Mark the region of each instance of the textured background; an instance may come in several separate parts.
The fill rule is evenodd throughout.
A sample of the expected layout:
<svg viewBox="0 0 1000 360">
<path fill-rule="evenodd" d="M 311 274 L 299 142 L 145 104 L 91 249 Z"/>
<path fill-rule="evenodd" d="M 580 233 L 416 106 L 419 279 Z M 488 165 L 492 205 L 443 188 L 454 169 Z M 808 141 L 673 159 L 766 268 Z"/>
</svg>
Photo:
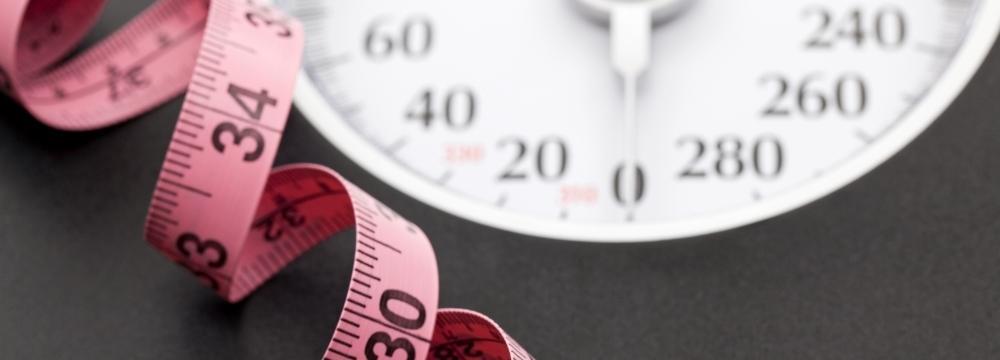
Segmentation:
<svg viewBox="0 0 1000 360">
<path fill-rule="evenodd" d="M 317 162 L 335 168 L 425 229 L 437 250 L 441 273 L 442 305 L 468 307 L 491 315 L 540 359 L 622 358 L 673 359 L 1000 359 L 1000 167 L 1000 47 L 964 93 L 944 116 L 905 150 L 867 176 L 828 197 L 786 215 L 732 231 L 686 240 L 628 245 L 603 245 L 560 242 L 522 236 L 474 225 L 421 204 L 373 178 L 329 145 L 297 112 L 293 112 L 277 162 Z M 154 182 L 180 103 L 176 100 L 122 126 L 80 135 L 47 130 L 10 99 L 0 99 L 0 359 L 319 359 L 329 339 L 347 287 L 352 241 L 344 234 L 310 252 L 241 304 L 229 305 L 199 286 L 187 273 L 155 253 L 142 239 L 142 222 Z M 114 1 L 94 36 L 105 34 L 140 9 L 146 1 Z"/>
</svg>

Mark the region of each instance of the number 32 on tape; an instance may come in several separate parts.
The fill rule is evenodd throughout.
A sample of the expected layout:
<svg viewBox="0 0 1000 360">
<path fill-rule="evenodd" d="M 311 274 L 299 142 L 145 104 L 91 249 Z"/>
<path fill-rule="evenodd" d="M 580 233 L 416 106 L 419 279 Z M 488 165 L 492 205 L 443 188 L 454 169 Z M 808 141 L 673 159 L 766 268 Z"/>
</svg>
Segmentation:
<svg viewBox="0 0 1000 360">
<path fill-rule="evenodd" d="M 43 123 L 62 130 L 94 130 L 126 120 L 184 92 L 186 97 L 151 202 L 145 229 L 146 239 L 164 254 L 186 268 L 228 301 L 237 302 L 306 250 L 335 233 L 353 226 L 356 230 L 355 262 L 346 302 L 324 358 L 329 359 L 532 359 L 528 353 L 488 318 L 468 310 L 438 309 L 437 260 L 424 232 L 334 172 L 318 165 L 302 164 L 270 169 L 291 105 L 292 91 L 303 48 L 303 33 L 299 23 L 270 7 L 239 0 L 161 0 L 100 44 L 56 67 L 51 66 L 72 50 L 96 19 L 104 0 L 7 0 L 0 12 L 0 89 L 14 98 Z"/>
</svg>

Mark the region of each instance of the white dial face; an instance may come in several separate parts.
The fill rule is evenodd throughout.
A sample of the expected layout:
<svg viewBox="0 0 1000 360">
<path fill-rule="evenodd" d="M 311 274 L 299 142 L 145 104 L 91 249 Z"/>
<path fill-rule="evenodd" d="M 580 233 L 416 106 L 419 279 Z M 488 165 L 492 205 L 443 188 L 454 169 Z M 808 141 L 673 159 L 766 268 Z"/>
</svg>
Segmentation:
<svg viewBox="0 0 1000 360">
<path fill-rule="evenodd" d="M 741 0 L 639 1 L 592 0 L 323 0 L 282 2 L 305 22 L 308 35 L 304 72 L 296 102 L 317 128 L 362 166 L 408 194 L 458 216 L 513 231 L 561 239 L 607 241 L 668 239 L 724 230 L 785 212 L 829 193 L 859 177 L 900 149 L 940 114 L 975 72 L 995 38 L 1000 10 L 997 1 L 891 0 L 882 1 L 798 0 L 747 1 Z"/>
</svg>

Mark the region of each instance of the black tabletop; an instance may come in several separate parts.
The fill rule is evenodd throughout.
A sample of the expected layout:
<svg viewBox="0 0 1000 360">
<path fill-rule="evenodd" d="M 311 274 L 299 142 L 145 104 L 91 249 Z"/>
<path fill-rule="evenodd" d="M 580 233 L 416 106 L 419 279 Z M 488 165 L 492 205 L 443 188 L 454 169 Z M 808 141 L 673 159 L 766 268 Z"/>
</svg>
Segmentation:
<svg viewBox="0 0 1000 360">
<path fill-rule="evenodd" d="M 790 213 L 751 226 L 693 239 L 624 245 L 575 243 L 529 237 L 492 229 L 453 217 L 405 196 L 359 168 L 325 140 L 294 109 L 277 162 L 314 162 L 333 167 L 422 227 L 431 238 L 441 267 L 441 305 L 476 309 L 493 317 L 539 359 L 1000 359 L 1000 193 L 1000 47 L 955 104 L 916 141 L 875 171 L 832 195 Z M 65 133 L 45 128 L 10 99 L 0 99 L 0 359 L 320 359 L 345 297 L 351 261 L 352 234 L 341 234 L 305 255 L 240 304 L 227 304 L 153 250 L 141 239 L 145 212 L 179 106 L 178 99 L 120 126 L 88 133 Z M 147 2 L 113 1 L 95 36 L 103 35 L 139 10 Z"/>
</svg>

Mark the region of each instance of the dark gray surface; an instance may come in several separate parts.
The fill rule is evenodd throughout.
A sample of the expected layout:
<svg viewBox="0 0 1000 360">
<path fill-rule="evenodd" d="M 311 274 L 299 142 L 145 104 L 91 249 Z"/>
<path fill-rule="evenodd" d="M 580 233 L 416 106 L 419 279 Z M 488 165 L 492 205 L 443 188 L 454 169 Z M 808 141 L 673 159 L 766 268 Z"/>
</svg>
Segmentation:
<svg viewBox="0 0 1000 360">
<path fill-rule="evenodd" d="M 866 177 L 828 197 L 784 216 L 729 232 L 687 240 L 626 245 L 600 245 L 553 241 L 516 235 L 472 224 L 418 203 L 370 176 L 326 143 L 297 112 L 292 115 L 278 162 L 315 162 L 331 166 L 421 226 L 433 240 L 441 271 L 442 305 L 468 307 L 491 315 L 540 359 L 744 359 L 1000 359 L 1000 165 L 1000 51 L 995 50 L 986 67 L 945 115 L 904 151 Z M 346 290 L 351 242 L 343 235 L 309 253 L 241 304 L 227 305 L 144 243 L 141 229 L 148 201 L 179 105 L 177 100 L 122 126 L 92 133 L 68 134 L 46 129 L 9 99 L 0 99 L 0 359 L 318 359 L 329 339 Z M 140 5 L 118 1 L 102 27 L 106 29 L 135 11 Z"/>
</svg>

